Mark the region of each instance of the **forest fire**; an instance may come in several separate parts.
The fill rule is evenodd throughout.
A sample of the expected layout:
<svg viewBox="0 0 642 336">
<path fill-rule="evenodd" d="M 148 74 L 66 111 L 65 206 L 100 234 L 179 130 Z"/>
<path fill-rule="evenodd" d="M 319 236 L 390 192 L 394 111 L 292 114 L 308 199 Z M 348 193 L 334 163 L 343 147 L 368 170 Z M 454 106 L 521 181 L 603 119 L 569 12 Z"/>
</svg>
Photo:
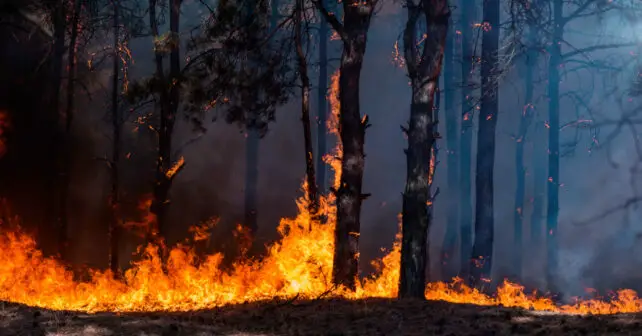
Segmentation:
<svg viewBox="0 0 642 336">
<path fill-rule="evenodd" d="M 310 216 L 305 196 L 297 200 L 298 216 L 292 219 L 282 219 L 278 228 L 281 240 L 269 246 L 266 256 L 260 260 L 239 261 L 230 272 L 222 269 L 222 254 L 211 255 L 199 263 L 194 250 L 185 246 L 177 246 L 170 251 L 167 266 L 163 267 L 158 251 L 153 245 L 148 245 L 143 251 L 141 260 L 135 261 L 119 281 L 110 272 L 92 271 L 90 281 L 83 282 L 74 279 L 73 274 L 55 259 L 45 257 L 37 250 L 35 241 L 26 234 L 8 229 L 9 223 L 3 223 L 0 241 L 0 299 L 43 308 L 92 312 L 105 311 L 122 312 L 145 311 L 187 311 L 218 307 L 223 305 L 281 298 L 313 299 L 323 297 L 339 297 L 350 299 L 373 297 L 396 297 L 399 275 L 401 233 L 397 235 L 393 248 L 381 259 L 373 262 L 378 271 L 376 275 L 365 279 L 359 283 L 355 292 L 333 288 L 331 281 L 335 216 L 332 205 L 333 196 L 321 197 L 321 210 L 327 214 L 327 223 L 321 223 Z M 525 294 L 522 286 L 507 281 L 500 286 L 495 296 L 489 296 L 466 286 L 458 278 L 451 283 L 430 283 L 425 290 L 427 299 L 482 305 L 498 305 L 573 314 L 605 314 L 637 312 L 642 310 L 642 301 L 633 290 L 621 290 L 611 301 L 589 300 L 559 307 L 551 299 Z M 336 132 L 338 109 L 338 75 L 334 74 L 329 98 L 334 112 L 329 122 L 331 132 Z M 336 158 L 341 152 L 340 142 L 335 149 L 335 155 L 326 157 L 326 161 L 336 170 L 341 169 Z M 195 241 L 207 239 L 201 228 L 194 228 Z"/>
</svg>

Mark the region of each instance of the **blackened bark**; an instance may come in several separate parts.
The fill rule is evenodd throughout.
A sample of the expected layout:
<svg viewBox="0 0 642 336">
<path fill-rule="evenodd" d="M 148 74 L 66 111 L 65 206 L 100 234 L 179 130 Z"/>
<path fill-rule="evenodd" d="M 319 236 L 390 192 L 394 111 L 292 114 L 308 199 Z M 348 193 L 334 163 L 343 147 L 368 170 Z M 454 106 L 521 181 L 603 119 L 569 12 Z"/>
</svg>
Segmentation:
<svg viewBox="0 0 642 336">
<path fill-rule="evenodd" d="M 546 280 L 549 291 L 556 292 L 556 276 L 558 260 L 557 257 L 557 230 L 559 207 L 559 134 L 560 127 L 559 84 L 560 80 L 559 67 L 562 61 L 561 52 L 561 43 L 563 36 L 564 25 L 562 16 L 563 4 L 562 0 L 553 0 L 553 20 L 554 24 L 553 35 L 553 40 L 549 48 L 548 85 L 549 110 L 548 165 L 547 214 L 546 212 L 547 249 Z"/>
<path fill-rule="evenodd" d="M 327 93 L 328 85 L 327 53 L 328 37 L 329 32 L 326 20 L 321 20 L 319 24 L 319 76 L 318 80 L 317 111 L 317 156 L 316 160 L 317 176 L 317 186 L 320 193 L 326 193 L 326 178 L 327 168 L 323 158 L 327 151 L 326 127 L 328 108 L 326 97 Z M 327 1 L 322 1 L 324 7 Z"/>
<path fill-rule="evenodd" d="M 470 274 L 470 261 L 472 250 L 472 182 L 471 175 L 472 153 L 473 115 L 475 108 L 471 78 L 473 74 L 473 66 L 476 62 L 473 47 L 473 24 L 477 17 L 476 2 L 469 0 L 461 0 L 462 12 L 460 22 L 460 28 L 462 35 L 462 62 L 461 66 L 462 78 L 461 101 L 462 101 L 461 112 L 462 117 L 460 139 L 460 191 L 459 195 L 460 217 L 460 277 L 468 281 Z"/>
<path fill-rule="evenodd" d="M 61 255 L 64 259 L 68 246 L 68 229 L 69 225 L 68 212 L 68 207 L 71 172 L 71 154 L 72 150 L 71 137 L 71 129 L 73 120 L 75 105 L 75 87 L 77 58 L 77 39 L 79 31 L 79 21 L 82 2 L 79 0 L 75 0 L 72 15 L 71 30 L 68 59 L 68 71 L 66 93 L 65 124 L 65 128 L 63 156 L 61 162 L 61 182 L 59 212 L 60 216 L 59 243 L 62 248 Z"/>
<path fill-rule="evenodd" d="M 339 120 L 340 135 L 343 146 L 343 153 L 341 163 L 340 187 L 337 191 L 337 222 L 335 236 L 335 249 L 333 275 L 334 282 L 338 285 L 343 285 L 350 289 L 355 289 L 358 270 L 359 240 L 360 230 L 360 215 L 362 199 L 362 183 L 365 159 L 364 147 L 366 120 L 362 121 L 360 113 L 359 92 L 359 81 L 366 45 L 366 30 L 356 33 L 353 39 L 344 42 L 344 48 L 341 60 L 339 84 L 340 88 L 339 97 L 341 108 Z"/>
<path fill-rule="evenodd" d="M 50 124 L 55 126 L 54 137 L 49 145 L 49 151 L 55 161 L 55 169 L 51 169 L 51 175 L 46 180 L 47 188 L 52 191 L 52 198 L 49 204 L 48 214 L 55 224 L 56 228 L 56 247 L 60 255 L 64 258 L 66 254 L 67 240 L 67 228 L 62 220 L 62 215 L 60 212 L 60 194 L 61 184 L 59 184 L 59 176 L 62 172 L 62 159 L 64 158 L 59 157 L 62 139 L 60 129 L 59 131 L 61 108 L 61 94 L 63 63 L 63 59 L 65 54 L 66 20 L 66 10 L 63 1 L 55 1 L 53 4 L 53 12 L 52 19 L 54 39 L 53 49 L 52 72 L 52 82 L 51 86 L 53 89 L 50 97 L 52 113 Z"/>
<path fill-rule="evenodd" d="M 176 114 L 178 109 L 179 96 L 180 55 L 179 42 L 179 23 L 181 0 L 171 0 L 169 8 L 171 43 L 169 78 L 165 78 L 162 64 L 163 58 L 160 50 L 155 50 L 156 75 L 159 82 L 160 98 L 160 126 L 158 130 L 158 152 L 156 172 L 156 179 L 153 192 L 154 197 L 151 209 L 156 216 L 157 222 L 157 232 L 160 238 L 167 238 L 168 229 L 167 225 L 167 211 L 169 204 L 169 193 L 173 179 L 176 175 L 167 175 L 173 165 L 172 158 L 172 138 Z M 158 26 L 155 11 L 156 0 L 150 0 L 150 17 L 153 36 L 158 37 Z"/>
<path fill-rule="evenodd" d="M 524 149 L 528 131 L 533 119 L 534 106 L 533 97 L 534 92 L 533 74 L 538 55 L 535 49 L 536 37 L 537 32 L 534 24 L 530 24 L 529 26 L 526 58 L 524 62 L 524 78 L 525 90 L 524 105 L 521 117 L 516 141 L 515 158 L 516 185 L 515 192 L 514 219 L 514 241 L 512 266 L 514 281 L 520 281 L 522 273 L 524 212 L 525 200 L 525 191 L 527 168 L 526 170 L 524 159 Z"/>
<path fill-rule="evenodd" d="M 317 187 L 316 183 L 311 129 L 310 112 L 310 80 L 308 75 L 307 60 L 303 49 L 302 28 L 302 22 L 304 14 L 304 7 L 303 0 L 296 0 L 295 11 L 295 41 L 297 57 L 298 69 L 301 82 L 301 92 L 302 96 L 301 105 L 301 119 L 304 135 L 304 142 L 306 169 L 307 186 L 308 210 L 312 216 L 316 216 L 319 208 Z"/>
<path fill-rule="evenodd" d="M 424 298 L 428 260 L 428 234 L 432 219 L 432 196 L 430 191 L 434 172 L 434 165 L 432 152 L 435 140 L 434 132 L 435 122 L 434 100 L 440 74 L 446 41 L 450 13 L 447 0 L 423 0 L 421 4 L 407 1 L 408 20 L 404 32 L 404 55 L 409 77 L 411 81 L 412 95 L 409 124 L 407 131 L 408 138 L 407 161 L 407 179 L 403 197 L 401 262 L 399 286 L 399 297 Z M 423 41 L 423 50 L 419 56 L 416 49 L 417 37 L 417 22 L 422 14 L 425 18 L 427 38 Z"/>
<path fill-rule="evenodd" d="M 459 147 L 458 140 L 459 136 L 457 127 L 458 125 L 458 118 L 454 108 L 455 104 L 455 83 L 454 40 L 457 36 L 453 33 L 452 20 L 449 23 L 449 30 L 444 53 L 444 67 L 443 71 L 444 85 L 444 108 L 446 124 L 447 177 L 448 197 L 446 200 L 447 204 L 447 224 L 441 255 L 442 275 L 446 281 L 457 275 L 454 266 L 454 255 L 457 241 L 459 202 L 458 198 L 459 194 Z"/>
<path fill-rule="evenodd" d="M 112 154 L 110 170 L 111 176 L 111 190 L 110 201 L 111 219 L 109 225 L 109 268 L 115 276 L 119 276 L 120 272 L 119 259 L 120 223 L 119 212 L 119 175 L 120 159 L 121 131 L 119 107 L 119 99 L 120 83 L 119 79 L 120 65 L 119 40 L 120 27 L 119 18 L 119 0 L 114 0 L 112 4 L 113 6 L 113 32 L 114 34 L 112 80 L 111 112 L 112 132 Z"/>
<path fill-rule="evenodd" d="M 358 269 L 361 202 L 368 196 L 361 193 L 365 158 L 364 150 L 365 130 L 368 126 L 368 116 L 361 117 L 359 97 L 360 75 L 367 43 L 367 34 L 376 2 L 371 0 L 361 1 L 353 0 L 343 1 L 344 23 L 340 23 L 336 15 L 332 13 L 317 0 L 313 0 L 314 4 L 339 35 L 343 43 L 343 49 L 340 66 L 339 89 L 340 112 L 339 117 L 339 133 L 343 148 L 341 166 L 340 187 L 336 190 L 337 216 L 337 221 L 335 229 L 335 247 L 333 265 L 333 284 L 352 290 L 356 289 L 356 281 Z"/>
<path fill-rule="evenodd" d="M 484 31 L 482 40 L 481 89 L 481 99 L 479 119 L 479 128 L 477 142 L 478 147 L 476 163 L 476 195 L 475 218 L 475 239 L 471 259 L 471 273 L 472 283 L 476 288 L 491 277 L 494 236 L 494 184 L 495 133 L 498 116 L 498 98 L 499 94 L 497 76 L 499 44 L 499 22 L 500 4 L 499 0 L 485 0 L 483 8 L 483 21 L 491 27 L 488 31 Z"/>
</svg>

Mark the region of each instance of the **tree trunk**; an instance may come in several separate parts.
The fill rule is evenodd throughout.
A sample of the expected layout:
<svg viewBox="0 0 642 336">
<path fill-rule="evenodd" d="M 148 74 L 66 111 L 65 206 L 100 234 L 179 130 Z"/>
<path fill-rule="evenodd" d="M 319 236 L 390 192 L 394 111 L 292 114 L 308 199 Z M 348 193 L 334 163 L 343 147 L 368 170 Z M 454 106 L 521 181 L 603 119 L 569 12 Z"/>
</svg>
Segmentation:
<svg viewBox="0 0 642 336">
<path fill-rule="evenodd" d="M 320 20 L 319 29 L 319 76 L 318 81 L 317 110 L 317 156 L 316 160 L 317 174 L 317 186 L 320 193 L 326 193 L 326 180 L 327 168 L 323 158 L 327 151 L 326 127 L 328 108 L 326 97 L 328 86 L 327 52 L 328 38 L 328 23 L 324 20 Z M 327 6 L 327 1 L 322 1 L 323 5 Z"/>
<path fill-rule="evenodd" d="M 547 255 L 546 278 L 548 288 L 553 294 L 556 290 L 555 284 L 558 260 L 557 259 L 557 230 L 559 206 L 559 133 L 560 128 L 559 101 L 559 81 L 560 83 L 559 67 L 561 63 L 561 43 L 563 36 L 563 20 L 562 15 L 563 5 L 562 0 L 553 0 L 553 16 L 554 23 L 553 40 L 549 48 L 549 52 L 550 56 L 548 70 L 549 125 L 548 129 L 549 133 L 548 142 L 548 175 L 547 208 L 546 224 L 547 236 Z"/>
<path fill-rule="evenodd" d="M 181 0 L 171 0 L 169 8 L 171 41 L 170 64 L 169 78 L 165 78 L 163 70 L 163 57 L 160 50 L 155 51 L 156 70 L 160 85 L 160 126 L 158 132 L 158 154 L 156 172 L 156 180 L 153 193 L 154 197 L 152 205 L 152 211 L 156 216 L 158 238 L 166 239 L 168 234 L 167 211 L 169 203 L 169 193 L 172 181 L 176 175 L 169 175 L 168 173 L 172 167 L 172 135 L 179 102 L 179 87 L 178 83 L 180 71 L 179 23 Z M 152 34 L 158 37 L 158 27 L 155 12 L 156 0 L 150 0 L 150 18 L 152 22 Z"/>
<path fill-rule="evenodd" d="M 360 80 L 360 75 L 367 43 L 367 35 L 376 2 L 371 0 L 361 1 L 353 0 L 343 1 L 344 23 L 339 22 L 336 15 L 323 6 L 319 0 L 312 0 L 315 5 L 339 35 L 343 43 L 343 49 L 340 66 L 339 87 L 339 101 L 340 105 L 339 120 L 339 134 L 343 149 L 341 160 L 341 172 L 339 178 L 339 189 L 334 191 L 336 195 L 337 217 L 335 229 L 335 239 L 333 269 L 333 283 L 338 286 L 343 286 L 350 290 L 356 289 L 356 281 L 358 273 L 360 222 L 361 203 L 368 196 L 361 193 L 365 158 L 364 150 L 365 130 L 368 126 L 368 116 L 361 117 L 359 96 Z"/>
<path fill-rule="evenodd" d="M 339 120 L 340 135 L 343 146 L 343 153 L 341 163 L 340 187 L 337 191 L 337 222 L 335 236 L 335 247 L 333 277 L 336 285 L 343 285 L 352 290 L 356 288 L 356 279 L 358 272 L 359 238 L 360 232 L 360 215 L 362 199 L 362 183 L 365 159 L 364 150 L 365 130 L 367 126 L 367 120 L 362 121 L 360 112 L 359 91 L 360 74 L 366 47 L 366 31 L 357 34 L 352 40 L 344 42 L 344 48 L 341 60 L 339 84 L 340 89 L 339 98 L 341 108 Z"/>
<path fill-rule="evenodd" d="M 526 59 L 523 65 L 523 69 L 525 88 L 524 105 L 521 117 L 516 141 L 515 156 L 515 166 L 516 180 L 514 214 L 514 241 L 512 267 L 514 281 L 520 281 L 522 274 L 524 211 L 526 177 L 527 171 L 524 160 L 524 149 L 528 130 L 533 120 L 534 106 L 533 96 L 534 94 L 533 74 L 537 61 L 538 55 L 536 49 L 536 42 L 537 31 L 533 24 L 529 24 Z"/>
<path fill-rule="evenodd" d="M 499 44 L 499 22 L 500 4 L 499 0 L 485 0 L 483 8 L 484 23 L 490 24 L 490 30 L 483 33 L 481 75 L 482 80 L 478 138 L 477 143 L 478 147 L 476 163 L 476 195 L 475 218 L 475 240 L 471 257 L 471 274 L 474 286 L 479 287 L 483 282 L 487 282 L 491 277 L 494 236 L 494 184 L 495 133 L 498 116 L 498 99 L 499 93 L 497 75 Z"/>
<path fill-rule="evenodd" d="M 110 169 L 111 175 L 111 193 L 110 197 L 111 219 L 109 226 L 109 268 L 116 277 L 120 275 L 119 256 L 120 225 L 119 208 L 119 178 L 121 135 L 121 131 L 119 107 L 119 98 L 120 84 L 119 80 L 120 64 L 119 41 L 120 26 L 119 19 L 119 0 L 113 0 L 113 18 L 114 42 L 113 63 L 111 107 L 112 137 L 112 156 Z"/>
<path fill-rule="evenodd" d="M 447 213 L 446 232 L 443 243 L 441 256 L 442 276 L 446 281 L 457 275 L 453 263 L 453 258 L 457 241 L 458 215 L 459 209 L 458 205 L 459 185 L 458 132 L 457 128 L 458 124 L 458 120 L 457 115 L 454 111 L 456 86 L 455 82 L 454 43 L 456 36 L 453 32 L 452 21 L 449 24 L 449 30 L 444 53 L 444 96 L 445 104 L 444 108 L 446 124 L 447 177 L 448 197 L 446 200 L 447 204 Z"/>
<path fill-rule="evenodd" d="M 472 250 L 472 183 L 471 175 L 472 153 L 473 115 L 475 108 L 471 78 L 474 74 L 472 65 L 476 63 L 473 46 L 473 24 L 477 16 L 476 4 L 471 0 L 461 0 L 462 15 L 460 20 L 462 37 L 462 62 L 461 66 L 462 76 L 462 87 L 461 92 L 462 112 L 460 147 L 460 191 L 459 195 L 460 217 L 460 277 L 469 281 L 470 271 L 469 267 Z"/>
<path fill-rule="evenodd" d="M 301 104 L 301 120 L 303 127 L 307 185 L 308 210 L 311 216 L 316 216 L 319 208 L 317 187 L 316 183 L 311 129 L 310 118 L 310 80 L 308 74 L 307 61 L 305 53 L 303 48 L 302 29 L 303 12 L 304 8 L 303 0 L 296 0 L 295 17 L 295 40 L 299 74 L 300 74 L 302 99 Z"/>
<path fill-rule="evenodd" d="M 68 61 L 68 75 L 66 91 L 65 126 L 64 148 L 61 168 L 60 211 L 60 227 L 58 232 L 59 236 L 59 243 L 62 248 L 61 255 L 64 259 L 68 248 L 68 228 L 69 224 L 68 213 L 69 189 L 70 189 L 72 151 L 71 136 L 71 128 L 73 120 L 75 104 L 75 90 L 77 55 L 77 41 L 79 26 L 79 21 L 82 2 L 79 0 L 75 0 L 72 17 Z"/>
<path fill-rule="evenodd" d="M 51 95 L 50 102 L 53 113 L 51 113 L 52 118 L 48 123 L 54 127 L 53 136 L 49 145 L 49 151 L 53 169 L 49 169 L 50 175 L 46 178 L 47 189 L 51 191 L 51 199 L 47 206 L 48 217 L 55 225 L 55 235 L 54 244 L 58 253 L 64 258 L 67 243 L 66 235 L 67 237 L 66 227 L 62 224 L 60 211 L 60 193 L 59 176 L 62 172 L 60 152 L 62 139 L 60 130 L 61 94 L 63 62 L 65 51 L 66 12 L 63 1 L 56 1 L 53 10 L 52 20 L 54 39 L 53 49 Z"/>
<path fill-rule="evenodd" d="M 412 96 L 409 125 L 407 132 L 408 137 L 407 162 L 407 177 L 403 200 L 401 262 L 399 286 L 399 297 L 425 298 L 426 272 L 429 265 L 428 248 L 428 233 L 432 219 L 432 196 L 430 191 L 435 163 L 433 155 L 435 138 L 435 121 L 434 100 L 437 89 L 447 32 L 450 13 L 447 0 L 423 0 L 421 6 L 411 1 L 407 2 L 408 19 L 404 32 L 404 54 L 412 89 Z M 416 24 L 422 13 L 425 17 L 427 38 L 423 41 L 423 50 L 419 60 L 416 52 L 417 36 Z"/>
</svg>

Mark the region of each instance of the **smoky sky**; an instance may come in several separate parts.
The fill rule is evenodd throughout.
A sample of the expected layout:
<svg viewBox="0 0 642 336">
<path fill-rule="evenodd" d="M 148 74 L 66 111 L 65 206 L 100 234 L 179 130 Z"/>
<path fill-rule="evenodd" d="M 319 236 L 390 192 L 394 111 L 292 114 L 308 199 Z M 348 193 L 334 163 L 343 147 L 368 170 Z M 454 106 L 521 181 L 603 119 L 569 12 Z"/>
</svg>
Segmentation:
<svg viewBox="0 0 642 336">
<path fill-rule="evenodd" d="M 580 221 L 626 201 L 633 193 L 630 168 L 637 162 L 632 138 L 623 132 L 610 143 L 611 153 L 618 166 L 613 168 L 605 149 L 589 149 L 592 139 L 584 128 L 572 154 L 561 159 L 560 218 L 560 277 L 564 290 L 575 295 L 584 293 L 584 287 L 596 287 L 601 290 L 639 286 L 642 245 L 636 235 L 642 232 L 639 209 L 628 209 L 628 222 L 623 211 L 596 221 L 579 225 Z M 361 112 L 369 115 L 372 127 L 367 130 L 364 191 L 373 195 L 363 203 L 361 246 L 364 263 L 381 255 L 379 247 L 390 247 L 397 229 L 406 172 L 404 149 L 407 145 L 400 128 L 409 117 L 410 89 L 404 68 L 393 63 L 393 47 L 405 24 L 406 14 L 398 4 L 391 2 L 372 21 L 361 79 Z M 220 230 L 216 229 L 212 240 L 224 244 L 231 239 L 226 230 L 243 219 L 245 152 L 243 130 L 220 119 L 206 125 L 208 129 L 204 136 L 183 149 L 187 167 L 176 179 L 172 188 L 170 214 L 175 242 L 187 235 L 187 228 L 211 217 L 221 217 Z M 104 204 L 108 189 L 108 172 L 104 164 L 94 159 L 110 154 L 109 126 L 105 118 L 108 107 L 109 68 L 94 72 L 93 97 L 82 97 L 75 127 L 77 136 L 91 146 L 77 154 L 73 182 L 73 199 L 72 236 L 76 262 L 105 267 L 107 248 L 98 246 L 106 233 Z M 303 139 L 299 111 L 299 101 L 296 97 L 277 110 L 276 121 L 260 144 L 258 203 L 259 237 L 267 241 L 276 238 L 275 228 L 280 218 L 296 215 L 295 199 L 302 194 L 299 189 L 305 173 Z M 514 208 L 515 168 L 515 136 L 523 106 L 524 82 L 518 70 L 519 57 L 507 70 L 500 84 L 495 171 L 495 227 L 496 231 L 494 276 L 496 280 L 510 273 Z M 135 125 L 127 122 L 123 127 L 126 151 L 132 154 L 123 167 L 128 199 L 132 202 L 150 190 L 153 174 L 154 135 L 142 130 L 134 131 Z M 588 106 L 602 116 L 618 118 L 620 110 L 606 87 L 617 86 L 620 93 L 630 85 L 631 78 L 625 74 L 594 79 L 585 72 L 563 78 L 561 91 L 575 90 L 589 82 L 596 83 Z M 439 277 L 438 257 L 445 230 L 445 201 L 454 195 L 446 186 L 447 166 L 445 140 L 439 140 L 439 161 L 433 190 L 439 188 L 430 236 L 431 270 L 435 279 Z M 620 38 L 630 38 L 635 34 L 615 17 L 606 16 L 600 20 L 588 19 L 571 25 L 565 37 L 575 49 L 603 42 L 607 33 Z M 139 38 L 129 42 L 135 62 L 129 64 L 130 80 L 149 76 L 153 70 L 152 41 L 148 38 Z M 544 246 L 527 247 L 524 262 L 526 282 L 541 285 L 545 257 Z M 542 120 L 546 120 L 546 63 L 540 59 L 536 87 L 536 109 Z M 525 222 L 529 225 L 532 194 L 532 130 L 526 143 L 527 180 Z M 182 26 L 184 33 L 199 22 L 198 2 L 187 0 L 183 6 Z M 196 135 L 187 121 L 179 118 L 174 147 L 179 147 Z M 571 99 L 561 99 L 562 124 L 578 119 L 576 105 Z M 591 55 L 597 58 L 629 58 L 636 49 L 629 47 Z M 574 138 L 575 128 L 571 127 L 562 131 L 562 143 Z M 332 57 L 339 57 L 340 42 L 334 40 L 330 46 Z M 442 107 L 439 129 L 444 138 L 448 136 Z M 125 250 L 131 252 L 139 240 L 132 238 Z M 602 127 L 600 135 L 608 134 L 613 127 Z M 317 116 L 316 102 L 313 98 L 313 119 Z M 455 110 L 460 113 L 460 102 L 457 96 Z M 317 70 L 311 69 L 311 76 L 316 82 Z M 333 61 L 329 72 L 333 72 L 338 62 Z M 580 112 L 580 117 L 588 118 L 587 112 Z M 334 139 L 328 135 L 330 149 Z M 476 129 L 472 142 L 475 149 Z"/>
</svg>

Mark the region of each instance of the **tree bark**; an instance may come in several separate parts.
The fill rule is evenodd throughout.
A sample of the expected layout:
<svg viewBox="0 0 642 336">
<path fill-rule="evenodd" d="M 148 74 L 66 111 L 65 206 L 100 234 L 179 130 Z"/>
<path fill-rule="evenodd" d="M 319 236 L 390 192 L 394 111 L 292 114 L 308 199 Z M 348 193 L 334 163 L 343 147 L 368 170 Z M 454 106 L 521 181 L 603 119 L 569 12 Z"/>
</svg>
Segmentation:
<svg viewBox="0 0 642 336">
<path fill-rule="evenodd" d="M 350 290 L 356 289 L 356 280 L 358 273 L 360 222 L 361 203 L 368 196 L 361 193 L 365 158 L 364 150 L 365 130 L 369 126 L 367 116 L 361 117 L 359 100 L 360 76 L 367 43 L 367 34 L 374 9 L 377 2 L 371 0 L 361 1 L 353 0 L 343 1 L 344 23 L 340 23 L 336 14 L 330 12 L 321 4 L 320 0 L 312 0 L 316 7 L 339 35 L 343 43 L 343 50 L 341 58 L 339 84 L 339 100 L 340 104 L 339 127 L 339 134 L 343 148 L 339 189 L 335 191 L 337 210 L 337 221 L 335 229 L 335 239 L 333 269 L 333 283 L 338 286 L 343 286 Z"/>
<path fill-rule="evenodd" d="M 79 21 L 82 2 L 79 0 L 75 0 L 72 15 L 71 30 L 68 59 L 68 75 L 66 91 L 65 126 L 64 131 L 65 131 L 63 157 L 61 161 L 61 168 L 60 211 L 59 243 L 61 247 L 61 256 L 65 259 L 69 242 L 68 232 L 69 222 L 68 214 L 69 194 L 71 174 L 72 147 L 71 140 L 71 129 L 73 120 L 75 105 L 75 87 L 77 58 L 77 39 L 79 31 Z"/>
<path fill-rule="evenodd" d="M 459 195 L 460 217 L 460 277 L 468 281 L 470 276 L 470 261 L 472 250 L 472 181 L 471 176 L 472 154 L 473 114 L 475 110 L 475 106 L 471 84 L 471 79 L 476 61 L 473 46 L 473 24 L 477 17 L 477 10 L 475 2 L 471 0 L 461 0 L 462 15 L 460 21 L 460 28 L 462 35 L 462 60 L 461 69 L 462 75 L 461 104 L 462 112 L 460 147 L 460 191 Z"/>
<path fill-rule="evenodd" d="M 172 143 L 174 124 L 179 102 L 179 79 L 180 71 L 179 24 L 181 0 L 171 0 L 169 8 L 171 42 L 169 77 L 165 78 L 162 64 L 163 58 L 160 50 L 155 51 L 156 72 L 159 81 L 160 97 L 160 126 L 158 132 L 158 154 L 156 172 L 156 180 L 153 193 L 154 197 L 151 209 L 156 216 L 157 224 L 157 231 L 160 238 L 166 239 L 169 230 L 166 216 L 169 203 L 169 193 L 173 179 L 176 175 L 167 175 L 173 165 L 172 158 Z M 155 11 L 156 0 L 150 0 L 150 17 L 153 35 L 158 37 L 158 26 Z"/>
<path fill-rule="evenodd" d="M 557 230 L 559 207 L 559 134 L 560 127 L 559 84 L 560 81 L 559 68 L 562 61 L 561 52 L 561 42 L 563 38 L 563 32 L 564 26 L 562 14 L 563 6 L 562 0 L 553 0 L 553 20 L 554 24 L 553 33 L 553 39 L 549 49 L 548 84 L 549 114 L 548 161 L 548 179 L 546 224 L 547 238 L 547 254 L 546 277 L 547 284 L 549 291 L 555 292 L 556 288 L 555 284 L 558 260 L 557 259 Z"/>
<path fill-rule="evenodd" d="M 406 3 L 408 19 L 404 32 L 404 55 L 412 90 L 412 97 L 409 124 L 407 131 L 408 138 L 406 187 L 403 196 L 402 242 L 401 251 L 401 264 L 399 286 L 399 297 L 424 298 L 427 268 L 429 264 L 428 249 L 428 233 L 432 219 L 432 196 L 430 191 L 435 164 L 433 154 L 435 138 L 434 133 L 435 121 L 434 100 L 438 85 L 448 28 L 448 22 L 450 14 L 447 0 L 422 0 L 422 4 L 417 4 L 412 1 Z M 427 38 L 423 42 L 423 50 L 418 58 L 416 47 L 417 39 L 416 25 L 421 15 L 425 16 Z"/>
<path fill-rule="evenodd" d="M 296 0 L 295 11 L 295 41 L 297 57 L 298 69 L 301 82 L 301 92 L 302 96 L 301 105 L 301 120 L 303 128 L 306 169 L 307 187 L 308 209 L 311 216 L 316 216 L 319 208 L 317 187 L 316 183 L 311 129 L 310 112 L 310 80 L 308 75 L 307 60 L 303 49 L 302 28 L 302 22 L 304 14 L 304 7 L 303 0 Z"/>
<path fill-rule="evenodd" d="M 119 182 L 120 153 L 121 139 L 121 131 L 119 107 L 119 97 L 120 85 L 119 76 L 120 68 L 119 37 L 120 30 L 119 15 L 119 0 L 113 0 L 113 28 L 114 34 L 112 80 L 111 112 L 112 132 L 112 154 L 110 170 L 111 176 L 111 193 L 110 197 L 111 219 L 109 226 L 109 268 L 117 278 L 120 274 L 119 257 L 120 226 L 119 207 Z"/>
<path fill-rule="evenodd" d="M 448 198 L 446 199 L 447 205 L 447 211 L 446 232 L 443 243 L 441 256 L 442 274 L 444 280 L 448 280 L 457 275 L 453 264 L 457 238 L 459 204 L 458 200 L 459 190 L 459 163 L 458 118 L 454 108 L 455 104 L 455 85 L 454 41 L 457 35 L 453 34 L 452 20 L 449 23 L 449 30 L 444 53 L 444 71 L 443 75 L 444 81 L 444 107 L 446 126 L 447 176 Z"/>
<path fill-rule="evenodd" d="M 327 58 L 328 34 L 329 34 L 327 21 L 320 19 L 319 28 L 319 76 L 318 80 L 317 111 L 317 156 L 316 160 L 317 174 L 317 186 L 320 193 L 326 193 L 326 180 L 327 168 L 323 158 L 327 151 L 327 140 L 326 135 L 327 131 L 326 127 L 327 120 L 328 106 L 326 98 L 328 86 L 328 71 L 327 67 L 328 63 Z M 327 1 L 322 0 L 323 6 L 327 6 Z"/>
<path fill-rule="evenodd" d="M 532 123 L 534 110 L 534 103 L 533 99 L 534 91 L 533 75 L 534 69 L 537 63 L 538 55 L 536 47 L 537 28 L 533 25 L 536 23 L 530 23 L 528 31 L 527 49 L 526 58 L 523 65 L 524 82 L 525 88 L 524 105 L 521 117 L 516 141 L 515 156 L 515 165 L 516 181 L 515 194 L 514 217 L 514 246 L 512 252 L 513 256 L 512 265 L 513 281 L 520 281 L 522 274 L 524 210 L 525 204 L 525 191 L 527 170 L 524 160 L 524 151 L 528 130 Z"/>
<path fill-rule="evenodd" d="M 498 102 L 499 92 L 497 76 L 499 44 L 499 22 L 500 4 L 499 0 L 485 0 L 483 8 L 484 24 L 489 24 L 490 30 L 484 31 L 482 41 L 482 53 L 481 76 L 482 81 L 478 137 L 477 142 L 478 147 L 476 163 L 476 195 L 475 218 L 475 240 L 471 260 L 471 276 L 474 287 L 479 287 L 483 282 L 487 282 L 491 277 L 494 237 L 494 171 L 496 126 L 498 117 Z"/>
<path fill-rule="evenodd" d="M 66 20 L 66 12 L 63 1 L 55 1 L 53 5 L 53 10 L 52 21 L 54 38 L 52 66 L 52 81 L 51 85 L 52 89 L 50 100 L 52 110 L 50 124 L 54 126 L 53 138 L 49 146 L 50 157 L 54 168 L 50 170 L 50 176 L 46 177 L 47 189 L 51 191 L 51 199 L 48 205 L 47 213 L 49 218 L 55 223 L 56 233 L 55 244 L 57 252 L 64 258 L 66 246 L 66 228 L 62 225 L 59 202 L 60 192 L 59 175 L 62 171 L 60 154 L 61 142 L 62 142 L 60 129 L 61 99 L 61 94 L 63 63 L 63 59 L 65 54 Z"/>
</svg>

